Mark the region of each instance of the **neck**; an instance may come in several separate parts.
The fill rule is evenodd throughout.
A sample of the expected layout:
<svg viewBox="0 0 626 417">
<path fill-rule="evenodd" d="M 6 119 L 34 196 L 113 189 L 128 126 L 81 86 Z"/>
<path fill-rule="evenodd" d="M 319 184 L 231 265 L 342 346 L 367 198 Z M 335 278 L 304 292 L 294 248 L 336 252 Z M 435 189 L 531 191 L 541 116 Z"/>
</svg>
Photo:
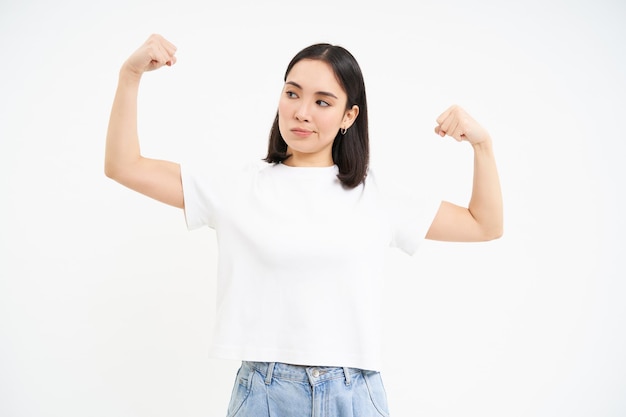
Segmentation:
<svg viewBox="0 0 626 417">
<path fill-rule="evenodd" d="M 331 155 L 326 155 L 304 154 L 296 152 L 291 152 L 288 148 L 287 153 L 292 155 L 284 161 L 283 160 L 283 164 L 294 167 L 327 167 L 335 165 Z"/>
</svg>

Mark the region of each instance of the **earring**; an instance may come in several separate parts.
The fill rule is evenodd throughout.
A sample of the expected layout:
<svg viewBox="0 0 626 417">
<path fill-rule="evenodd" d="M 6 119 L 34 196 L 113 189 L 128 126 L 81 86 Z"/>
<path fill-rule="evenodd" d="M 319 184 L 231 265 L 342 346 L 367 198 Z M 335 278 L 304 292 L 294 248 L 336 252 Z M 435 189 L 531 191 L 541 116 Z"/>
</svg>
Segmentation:
<svg viewBox="0 0 626 417">
<path fill-rule="evenodd" d="M 341 134 L 344 135 L 345 135 L 346 131 L 347 133 L 347 128 L 341 128 L 340 131 Z"/>
</svg>

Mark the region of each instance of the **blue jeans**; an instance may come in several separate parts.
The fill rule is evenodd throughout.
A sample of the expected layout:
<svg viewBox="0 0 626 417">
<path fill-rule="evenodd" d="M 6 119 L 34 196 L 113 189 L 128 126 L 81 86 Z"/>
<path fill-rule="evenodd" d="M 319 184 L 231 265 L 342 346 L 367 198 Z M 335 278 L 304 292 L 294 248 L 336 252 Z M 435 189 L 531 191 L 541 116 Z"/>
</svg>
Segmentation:
<svg viewBox="0 0 626 417">
<path fill-rule="evenodd" d="M 244 361 L 238 371 L 226 417 L 389 417 L 386 394 L 379 372 L 352 368 L 295 366 L 281 363 L 249 362 Z"/>
</svg>

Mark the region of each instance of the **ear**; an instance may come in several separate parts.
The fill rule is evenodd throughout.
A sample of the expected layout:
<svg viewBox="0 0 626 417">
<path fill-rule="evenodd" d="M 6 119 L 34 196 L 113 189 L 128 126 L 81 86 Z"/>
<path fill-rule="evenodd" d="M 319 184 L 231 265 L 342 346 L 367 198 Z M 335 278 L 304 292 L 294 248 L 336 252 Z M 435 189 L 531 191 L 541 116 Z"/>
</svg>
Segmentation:
<svg viewBox="0 0 626 417">
<path fill-rule="evenodd" d="M 352 126 L 352 125 L 356 119 L 359 113 L 359 108 L 357 105 L 353 105 L 352 108 L 349 109 L 345 112 L 344 117 L 342 121 L 341 128 L 347 129 Z"/>
</svg>

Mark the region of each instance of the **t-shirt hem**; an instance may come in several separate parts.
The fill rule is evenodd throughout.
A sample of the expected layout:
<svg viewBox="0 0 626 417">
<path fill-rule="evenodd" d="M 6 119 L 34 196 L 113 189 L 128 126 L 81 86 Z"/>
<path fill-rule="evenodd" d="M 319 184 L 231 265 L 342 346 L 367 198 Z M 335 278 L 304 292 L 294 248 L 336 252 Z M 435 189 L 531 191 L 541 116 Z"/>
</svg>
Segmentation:
<svg viewBox="0 0 626 417">
<path fill-rule="evenodd" d="M 333 353 L 307 352 L 270 349 L 249 349 L 234 347 L 227 347 L 216 345 L 209 350 L 212 357 L 231 360 L 236 360 L 258 362 L 277 362 L 295 365 L 310 366 L 346 367 L 374 371 L 380 371 L 382 367 L 381 359 L 364 356 L 349 356 Z"/>
</svg>

